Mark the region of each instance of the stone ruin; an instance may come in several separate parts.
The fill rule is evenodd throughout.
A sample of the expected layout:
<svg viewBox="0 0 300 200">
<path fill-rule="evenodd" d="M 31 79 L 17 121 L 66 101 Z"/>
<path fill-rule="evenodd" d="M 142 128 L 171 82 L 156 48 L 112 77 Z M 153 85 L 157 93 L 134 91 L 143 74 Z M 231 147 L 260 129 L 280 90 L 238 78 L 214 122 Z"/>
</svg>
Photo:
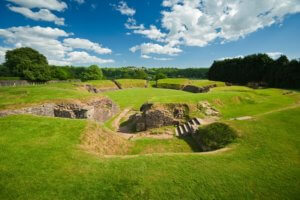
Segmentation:
<svg viewBox="0 0 300 200">
<path fill-rule="evenodd" d="M 186 85 L 181 89 L 184 91 L 195 93 L 205 93 L 209 92 L 211 88 L 217 87 L 217 85 L 215 84 L 210 85 L 201 87 L 200 87 L 193 85 Z"/>
<path fill-rule="evenodd" d="M 154 128 L 159 128 L 165 126 L 179 126 L 184 124 L 188 122 L 188 120 L 192 120 L 189 115 L 190 110 L 190 106 L 187 104 L 173 103 L 161 104 L 157 103 L 153 104 L 147 103 L 140 108 L 140 112 L 135 114 L 130 117 L 128 121 L 130 125 L 136 132 L 139 132 Z M 202 101 L 197 104 L 197 109 L 206 116 L 211 117 L 216 117 L 220 115 L 219 111 L 217 110 L 206 101 Z M 200 122 L 200 118 L 196 118 L 196 122 Z M 197 123 L 195 123 L 195 125 L 200 125 Z"/>
<path fill-rule="evenodd" d="M 108 98 L 98 98 L 100 99 L 95 99 L 88 101 L 84 103 L 78 101 L 70 103 L 70 102 L 59 103 L 55 104 L 56 103 L 50 103 L 34 106 L 19 109 L 9 110 L 0 111 L 0 117 L 11 115 L 22 114 L 29 114 L 43 116 L 56 117 L 76 119 L 89 119 L 94 120 L 99 122 L 103 122 L 109 119 L 113 116 L 119 112 L 119 107 Z"/>
<path fill-rule="evenodd" d="M 204 115 L 209 116 L 218 116 L 220 115 L 219 111 L 212 106 L 211 105 L 209 102 L 205 101 L 202 101 L 198 102 L 197 106 L 198 110 L 200 110 Z"/>
<path fill-rule="evenodd" d="M 188 117 L 189 112 L 189 108 L 187 104 L 151 104 L 147 103 L 143 105 L 142 106 L 140 110 L 141 112 L 131 116 L 129 120 L 134 124 L 136 132 L 137 131 L 138 132 L 148 130 L 146 129 L 159 128 L 165 126 L 177 125 L 183 121 Z"/>
</svg>

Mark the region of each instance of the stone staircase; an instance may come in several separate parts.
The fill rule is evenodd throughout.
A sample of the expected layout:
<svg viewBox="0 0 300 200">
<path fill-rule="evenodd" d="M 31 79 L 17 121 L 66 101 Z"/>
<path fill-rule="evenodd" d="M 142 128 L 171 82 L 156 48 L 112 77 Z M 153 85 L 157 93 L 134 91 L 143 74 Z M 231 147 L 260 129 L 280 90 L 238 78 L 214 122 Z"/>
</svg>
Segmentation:
<svg viewBox="0 0 300 200">
<path fill-rule="evenodd" d="M 202 123 L 203 125 L 203 120 L 202 120 L 198 118 L 194 118 L 185 123 L 177 126 L 177 128 L 175 130 L 176 136 L 187 136 L 192 134 L 195 133 L 198 128 Z"/>
</svg>

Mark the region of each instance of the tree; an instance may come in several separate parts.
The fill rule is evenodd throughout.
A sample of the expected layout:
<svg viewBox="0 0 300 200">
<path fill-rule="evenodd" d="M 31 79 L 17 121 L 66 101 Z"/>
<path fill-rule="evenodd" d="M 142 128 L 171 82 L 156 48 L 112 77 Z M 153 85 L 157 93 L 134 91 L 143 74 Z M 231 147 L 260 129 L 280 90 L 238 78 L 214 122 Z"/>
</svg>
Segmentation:
<svg viewBox="0 0 300 200">
<path fill-rule="evenodd" d="M 92 80 L 99 80 L 103 79 L 103 74 L 101 69 L 96 65 L 92 65 L 84 72 L 83 73 L 81 78 L 83 81 Z"/>
<path fill-rule="evenodd" d="M 22 77 L 28 80 L 37 81 L 46 81 L 51 79 L 51 75 L 50 68 L 48 64 L 48 62 L 45 56 L 41 54 L 37 51 L 31 48 L 27 47 L 21 47 L 23 48 L 18 48 L 13 50 L 7 51 L 5 57 L 5 61 L 4 65 L 8 68 L 10 72 L 13 76 L 17 76 Z"/>
<path fill-rule="evenodd" d="M 295 60 L 289 61 L 287 57 L 283 55 L 276 60 L 274 60 L 266 54 L 255 54 L 240 58 L 228 59 L 220 61 L 215 61 L 209 70 L 208 75 L 209 79 L 212 80 L 228 82 L 232 83 L 245 85 L 250 83 L 254 83 L 258 85 L 267 85 L 271 87 L 286 88 L 300 88 L 300 70 L 299 61 Z"/>
<path fill-rule="evenodd" d="M 158 80 L 163 79 L 168 77 L 164 74 L 160 72 L 156 74 L 154 78 L 156 82 L 156 86 L 157 88 Z"/>
</svg>

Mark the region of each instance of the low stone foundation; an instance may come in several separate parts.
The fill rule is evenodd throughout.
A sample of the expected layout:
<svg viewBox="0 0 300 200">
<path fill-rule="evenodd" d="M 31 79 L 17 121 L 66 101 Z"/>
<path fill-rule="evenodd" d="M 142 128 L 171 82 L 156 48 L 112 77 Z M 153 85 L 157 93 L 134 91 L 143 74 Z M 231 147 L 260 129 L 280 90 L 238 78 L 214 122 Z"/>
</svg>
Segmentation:
<svg viewBox="0 0 300 200">
<path fill-rule="evenodd" d="M 24 108 L 12 110 L 8 110 L 0 111 L 0 117 L 11 115 L 22 114 L 29 114 L 43 116 L 56 117 L 76 119 L 89 119 L 94 120 L 99 122 L 103 122 L 109 119 L 119 112 L 119 107 L 115 104 L 108 98 L 97 99 L 91 100 L 86 103 L 79 102 L 73 103 L 61 103 L 57 104 L 51 103 L 35 106 Z"/>
</svg>

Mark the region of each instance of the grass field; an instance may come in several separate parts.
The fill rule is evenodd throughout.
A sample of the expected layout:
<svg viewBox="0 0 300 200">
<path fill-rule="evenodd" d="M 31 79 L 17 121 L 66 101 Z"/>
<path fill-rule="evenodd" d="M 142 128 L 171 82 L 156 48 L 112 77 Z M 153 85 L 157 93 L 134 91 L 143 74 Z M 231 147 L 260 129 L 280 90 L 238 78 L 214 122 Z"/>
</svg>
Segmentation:
<svg viewBox="0 0 300 200">
<path fill-rule="evenodd" d="M 221 120 L 229 124 L 237 130 L 240 136 L 234 143 L 229 146 L 229 150 L 223 152 L 208 154 L 195 153 L 196 149 L 191 141 L 186 141 L 175 138 L 162 140 L 154 139 L 145 139 L 133 140 L 127 156 L 100 157 L 81 148 L 81 139 L 86 130 L 88 122 L 84 120 L 77 120 L 53 118 L 24 115 L 0 118 L 0 199 L 158 199 L 290 199 L 298 199 L 300 195 L 300 137 L 299 133 L 300 127 L 300 92 L 295 92 L 285 95 L 285 90 L 275 89 L 263 89 L 255 90 L 244 87 L 233 87 L 218 87 L 206 94 L 196 94 L 175 90 L 148 88 L 138 88 L 112 91 L 104 93 L 115 101 L 123 108 L 131 107 L 138 109 L 145 101 L 156 102 L 171 102 L 196 103 L 202 100 L 207 100 L 219 109 L 222 115 Z M 10 88 L 0 88 L 0 108 L 12 107 L 27 103 L 35 103 L 65 98 L 89 98 L 92 94 L 79 90 L 70 83 Z M 240 121 L 230 121 L 229 118 L 246 115 L 254 116 L 254 120 Z M 150 154 L 157 152 L 167 152 L 167 154 Z"/>
</svg>

